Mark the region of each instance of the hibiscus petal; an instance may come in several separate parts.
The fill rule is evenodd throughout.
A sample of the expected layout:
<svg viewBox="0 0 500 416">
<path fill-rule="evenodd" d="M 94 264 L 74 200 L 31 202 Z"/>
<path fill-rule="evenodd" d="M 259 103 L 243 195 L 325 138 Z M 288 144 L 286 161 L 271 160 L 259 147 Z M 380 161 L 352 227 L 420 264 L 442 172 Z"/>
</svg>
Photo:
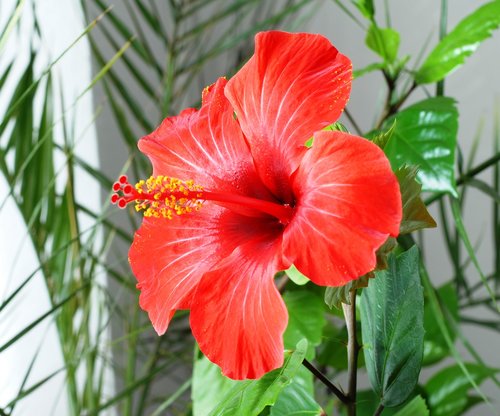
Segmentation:
<svg viewBox="0 0 500 416">
<path fill-rule="evenodd" d="M 293 190 L 297 199 L 296 214 L 286 229 L 284 235 L 284 256 L 303 273 L 319 285 L 340 286 L 372 270 L 376 264 L 376 251 L 390 235 L 397 237 L 402 214 L 401 199 L 398 182 L 385 155 L 377 146 L 365 139 L 344 133 L 323 131 L 315 134 L 313 146 L 306 154 L 293 179 Z"/>
<path fill-rule="evenodd" d="M 303 33 L 293 34 L 282 32 L 265 32 L 257 35 L 255 39 L 255 54 L 239 72 L 228 82 L 225 93 L 235 110 L 242 129 L 248 140 L 262 179 L 278 196 L 286 177 L 295 170 L 305 149 L 304 144 L 314 133 L 338 119 L 348 99 L 351 87 L 352 67 L 350 60 L 338 52 L 324 36 Z"/>
<path fill-rule="evenodd" d="M 139 149 L 148 156 L 152 162 L 154 175 L 166 175 L 184 180 L 190 179 L 207 189 L 215 188 L 219 191 L 231 191 L 268 198 L 269 193 L 263 186 L 256 173 L 251 155 L 238 123 L 233 116 L 233 110 L 223 92 L 227 81 L 221 77 L 216 83 L 204 90 L 201 110 L 186 109 L 178 116 L 166 118 L 156 130 L 139 141 Z"/>
<path fill-rule="evenodd" d="M 134 274 L 138 281 L 137 287 L 141 290 L 140 306 L 148 312 L 150 319 L 159 335 L 164 333 L 175 310 L 189 308 L 193 291 L 204 273 L 212 268 L 222 259 L 226 257 L 240 244 L 253 235 L 255 228 L 251 220 L 240 216 L 214 204 L 205 203 L 199 212 L 176 216 L 171 220 L 160 218 L 145 218 L 142 225 L 135 235 L 129 254 L 129 260 Z"/>
<path fill-rule="evenodd" d="M 137 287 L 141 290 L 140 299 L 140 306 L 148 312 L 151 321 L 158 334 L 164 334 L 176 309 L 190 309 L 194 291 L 204 273 L 217 267 L 218 263 L 229 256 L 236 247 L 258 238 L 277 239 L 281 234 L 283 228 L 272 218 L 249 217 L 241 215 L 207 201 L 199 211 L 176 216 L 171 219 L 145 217 L 142 225 L 135 235 L 128 255 L 132 270 L 138 281 Z M 283 269 L 285 265 L 281 265 L 274 270 Z"/>
<path fill-rule="evenodd" d="M 239 247 L 223 263 L 218 269 L 205 274 L 198 286 L 191 308 L 190 318 L 192 331 L 202 352 L 213 362 L 220 366 L 223 374 L 233 379 L 260 378 L 263 374 L 281 366 L 283 362 L 283 334 L 287 324 L 288 315 L 283 301 L 274 284 L 273 277 L 276 271 L 283 267 L 277 255 L 281 241 L 268 241 L 250 242 Z"/>
</svg>

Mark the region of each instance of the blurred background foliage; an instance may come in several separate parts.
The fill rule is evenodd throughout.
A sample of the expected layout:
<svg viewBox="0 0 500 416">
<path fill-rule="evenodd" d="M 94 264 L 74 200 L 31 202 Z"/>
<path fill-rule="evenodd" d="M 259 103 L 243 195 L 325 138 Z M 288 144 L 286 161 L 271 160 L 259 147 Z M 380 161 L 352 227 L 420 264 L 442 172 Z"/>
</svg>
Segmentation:
<svg viewBox="0 0 500 416">
<path fill-rule="evenodd" d="M 12 313 L 30 314 L 29 310 L 16 311 L 16 305 L 35 277 L 41 273 L 51 308 L 40 315 L 30 315 L 29 324 L 0 339 L 0 355 L 16 347 L 26 336 L 50 320 L 56 325 L 63 365 L 39 380 L 30 376 L 38 356 L 26 357 L 28 364 L 16 394 L 0 405 L 0 415 L 16 415 L 19 404 L 62 373 L 70 415 L 115 414 L 124 415 L 205 414 L 221 400 L 236 399 L 224 395 L 233 387 L 195 350 L 185 313 L 177 313 L 167 335 L 157 338 L 146 316 L 138 307 L 138 295 L 125 253 L 141 218 L 129 211 L 117 213 L 108 203 L 112 184 L 117 176 L 116 166 L 101 158 L 99 167 L 73 150 L 81 138 L 75 137 L 72 107 L 54 87 L 59 81 L 55 72 L 61 55 L 41 70 L 37 69 L 37 48 L 33 46 L 28 63 L 19 71 L 15 58 L 1 54 L 29 8 L 34 14 L 31 35 L 34 46 L 42 37 L 36 16 L 36 1 L 17 0 L 11 9 L 1 8 L 7 16 L 0 30 L 0 90 L 6 105 L 0 116 L 0 169 L 8 187 L 8 194 L 0 196 L 0 214 L 9 200 L 14 202 L 26 227 L 26 237 L 31 241 L 39 266 L 31 274 L 17 278 L 0 300 L 0 322 L 7 322 Z M 470 153 L 454 156 L 458 116 L 453 100 L 445 98 L 444 80 L 500 23 L 498 0 L 455 29 L 459 33 L 446 44 L 446 1 L 440 2 L 440 46 L 430 45 L 421 57 L 399 56 L 399 34 L 390 27 L 389 2 L 376 2 L 387 27 L 378 26 L 372 1 L 335 0 L 339 14 L 360 24 L 366 32 L 366 47 L 378 55 L 378 61 L 364 68 L 355 68 L 356 79 L 376 70 L 381 73 L 380 90 L 387 96 L 376 119 L 367 131 L 361 130 L 359 121 L 347 110 L 344 121 L 352 132 L 372 138 L 382 132 L 419 145 L 417 158 L 403 154 L 393 141 L 384 149 L 396 169 L 407 163 L 417 165 L 427 204 L 437 206 L 439 228 L 454 269 L 444 285 L 438 286 L 421 263 L 420 272 L 425 295 L 424 320 L 425 331 L 424 356 L 425 379 L 421 379 L 406 409 L 386 409 L 383 414 L 406 414 L 459 415 L 481 402 L 489 402 L 479 385 L 488 378 L 498 393 L 497 369 L 485 363 L 463 331 L 463 323 L 490 329 L 498 343 L 499 320 L 496 300 L 500 286 L 500 129 L 498 119 L 486 121 L 495 125 L 491 157 L 477 162 L 476 150 L 485 143 L 480 131 Z M 253 52 L 253 37 L 257 31 L 272 29 L 300 30 L 317 8 L 316 1 L 296 0 L 270 1 L 256 0 L 80 0 L 86 28 L 78 39 L 68 39 L 68 51 L 82 39 L 90 45 L 94 74 L 91 82 L 76 99 L 95 92 L 95 124 L 112 121 L 120 135 L 111 139 L 100 137 L 104 151 L 128 162 L 121 168 L 135 178 L 148 177 L 150 165 L 136 148 L 138 138 L 152 131 L 166 115 L 178 114 L 185 107 L 198 107 L 201 89 L 214 81 L 213 73 L 231 77 Z M 345 374 L 347 332 L 340 309 L 325 306 L 324 289 L 307 284 L 302 288 L 288 281 L 284 295 L 291 317 L 284 344 L 292 350 L 301 338 L 307 338 L 310 347 L 301 346 L 287 361 L 288 377 L 299 382 L 275 387 L 271 409 L 256 396 L 246 397 L 250 414 L 261 405 L 263 414 L 290 415 L 291 403 L 304 414 L 330 413 L 339 405 L 299 363 L 306 356 L 334 381 Z M 471 188 L 488 196 L 493 207 L 488 229 L 493 235 L 494 270 L 486 276 L 476 257 L 476 242 L 470 240 L 462 221 L 462 209 Z M 100 192 L 101 209 L 97 210 L 76 196 L 79 184 L 74 171 L 84 172 Z M 367 386 L 359 392 L 358 415 L 372 415 L 379 402 Z M 416 240 L 425 254 L 425 240 L 420 232 L 399 238 L 400 247 L 409 248 Z M 258 384 L 249 384 L 244 391 L 268 391 L 276 380 L 272 375 Z M 423 92 L 427 99 L 409 107 L 406 100 L 415 92 Z M 481 306 L 493 318 L 483 319 L 468 311 Z M 415 131 L 414 120 L 425 112 L 428 120 Z M 328 298 L 333 305 L 347 295 L 336 292 Z M 491 182 L 478 177 L 484 171 L 491 172 Z M 3 85 L 16 84 L 8 98 Z M 470 277 L 471 265 L 476 267 L 480 279 Z M 54 117 L 54 106 L 65 109 L 60 117 Z M 54 139 L 55 128 L 62 130 L 62 140 Z M 428 145 L 429 134 L 437 139 Z M 448 159 L 440 156 L 449 149 Z"/>
</svg>

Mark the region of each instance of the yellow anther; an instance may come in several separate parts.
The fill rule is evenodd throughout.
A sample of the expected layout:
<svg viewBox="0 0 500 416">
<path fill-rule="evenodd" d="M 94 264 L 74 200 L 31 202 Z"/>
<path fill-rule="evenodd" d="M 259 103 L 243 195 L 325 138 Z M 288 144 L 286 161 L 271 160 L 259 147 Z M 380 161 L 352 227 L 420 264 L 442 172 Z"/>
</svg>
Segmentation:
<svg viewBox="0 0 500 416">
<path fill-rule="evenodd" d="M 195 184 L 193 180 L 184 181 L 166 176 L 160 175 L 158 176 L 152 176 L 145 180 L 140 180 L 135 186 L 136 193 L 135 208 L 138 211 L 143 211 L 145 217 L 163 218 L 172 219 L 173 214 L 181 215 L 199 210 L 203 203 L 203 187 Z"/>
</svg>

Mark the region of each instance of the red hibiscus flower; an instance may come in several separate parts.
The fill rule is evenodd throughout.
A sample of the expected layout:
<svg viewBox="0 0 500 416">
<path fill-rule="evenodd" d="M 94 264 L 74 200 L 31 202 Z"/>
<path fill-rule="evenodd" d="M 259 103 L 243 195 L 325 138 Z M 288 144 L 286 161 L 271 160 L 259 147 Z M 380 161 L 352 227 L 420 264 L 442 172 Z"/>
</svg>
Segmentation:
<svg viewBox="0 0 500 416">
<path fill-rule="evenodd" d="M 179 116 L 166 118 L 154 132 L 140 140 L 139 147 L 152 161 L 154 177 L 133 187 L 124 178 L 114 187 L 118 193 L 112 199 L 122 207 L 135 200 L 137 209 L 146 211 L 143 224 L 136 233 L 129 254 L 130 263 L 141 291 L 140 306 L 147 311 L 157 333 L 164 334 L 176 309 L 189 309 L 191 328 L 202 352 L 222 369 L 225 375 L 235 379 L 256 378 L 283 364 L 283 333 L 287 325 L 287 311 L 273 280 L 275 273 L 294 265 L 318 285 L 340 286 L 372 270 L 376 263 L 375 252 L 390 235 L 397 236 L 401 217 L 401 203 L 398 183 L 383 152 L 368 140 L 340 132 L 320 131 L 339 117 L 348 99 L 351 85 L 351 62 L 320 35 L 268 32 L 257 34 L 255 54 L 229 82 L 222 78 L 204 90 L 201 110 L 186 109 Z M 314 135 L 313 147 L 307 148 L 304 143 Z"/>
</svg>

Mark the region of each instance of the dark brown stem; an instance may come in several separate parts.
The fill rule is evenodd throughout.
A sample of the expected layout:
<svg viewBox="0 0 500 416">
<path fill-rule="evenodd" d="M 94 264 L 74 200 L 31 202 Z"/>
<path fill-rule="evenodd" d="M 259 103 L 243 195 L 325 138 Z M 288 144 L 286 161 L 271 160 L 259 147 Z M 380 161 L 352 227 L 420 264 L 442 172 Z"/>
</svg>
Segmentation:
<svg viewBox="0 0 500 416">
<path fill-rule="evenodd" d="M 391 78 L 386 75 L 385 76 L 388 88 L 388 91 L 385 105 L 384 106 L 384 110 L 379 120 L 376 125 L 376 129 L 380 129 L 385 120 L 389 117 L 396 113 L 405 102 L 413 91 L 416 89 L 417 85 L 414 81 L 409 89 L 402 95 L 396 103 L 391 104 L 391 97 L 394 92 L 395 88 L 395 82 Z"/>
<path fill-rule="evenodd" d="M 283 276 L 280 277 L 276 284 L 277 289 L 281 295 L 282 294 L 283 294 L 285 290 L 285 288 L 289 280 L 288 276 L 284 273 L 283 272 Z"/>
<path fill-rule="evenodd" d="M 348 335 L 348 384 L 348 391 L 347 396 L 349 400 L 348 409 L 348 416 L 356 416 L 356 404 L 357 382 L 357 368 L 360 346 L 357 340 L 356 325 L 356 290 L 349 291 L 349 304 L 342 303 Z"/>
<path fill-rule="evenodd" d="M 303 365 L 319 380 L 336 396 L 337 396 L 340 401 L 346 405 L 350 404 L 347 396 L 338 388 L 320 371 L 306 359 L 303 360 Z"/>
<path fill-rule="evenodd" d="M 384 405 L 381 403 L 380 403 L 375 412 L 373 416 L 380 416 L 384 409 Z"/>
<path fill-rule="evenodd" d="M 352 125 L 357 135 L 358 134 L 360 136 L 364 135 L 361 129 L 350 112 L 346 107 L 344 110 L 345 115 Z"/>
</svg>

